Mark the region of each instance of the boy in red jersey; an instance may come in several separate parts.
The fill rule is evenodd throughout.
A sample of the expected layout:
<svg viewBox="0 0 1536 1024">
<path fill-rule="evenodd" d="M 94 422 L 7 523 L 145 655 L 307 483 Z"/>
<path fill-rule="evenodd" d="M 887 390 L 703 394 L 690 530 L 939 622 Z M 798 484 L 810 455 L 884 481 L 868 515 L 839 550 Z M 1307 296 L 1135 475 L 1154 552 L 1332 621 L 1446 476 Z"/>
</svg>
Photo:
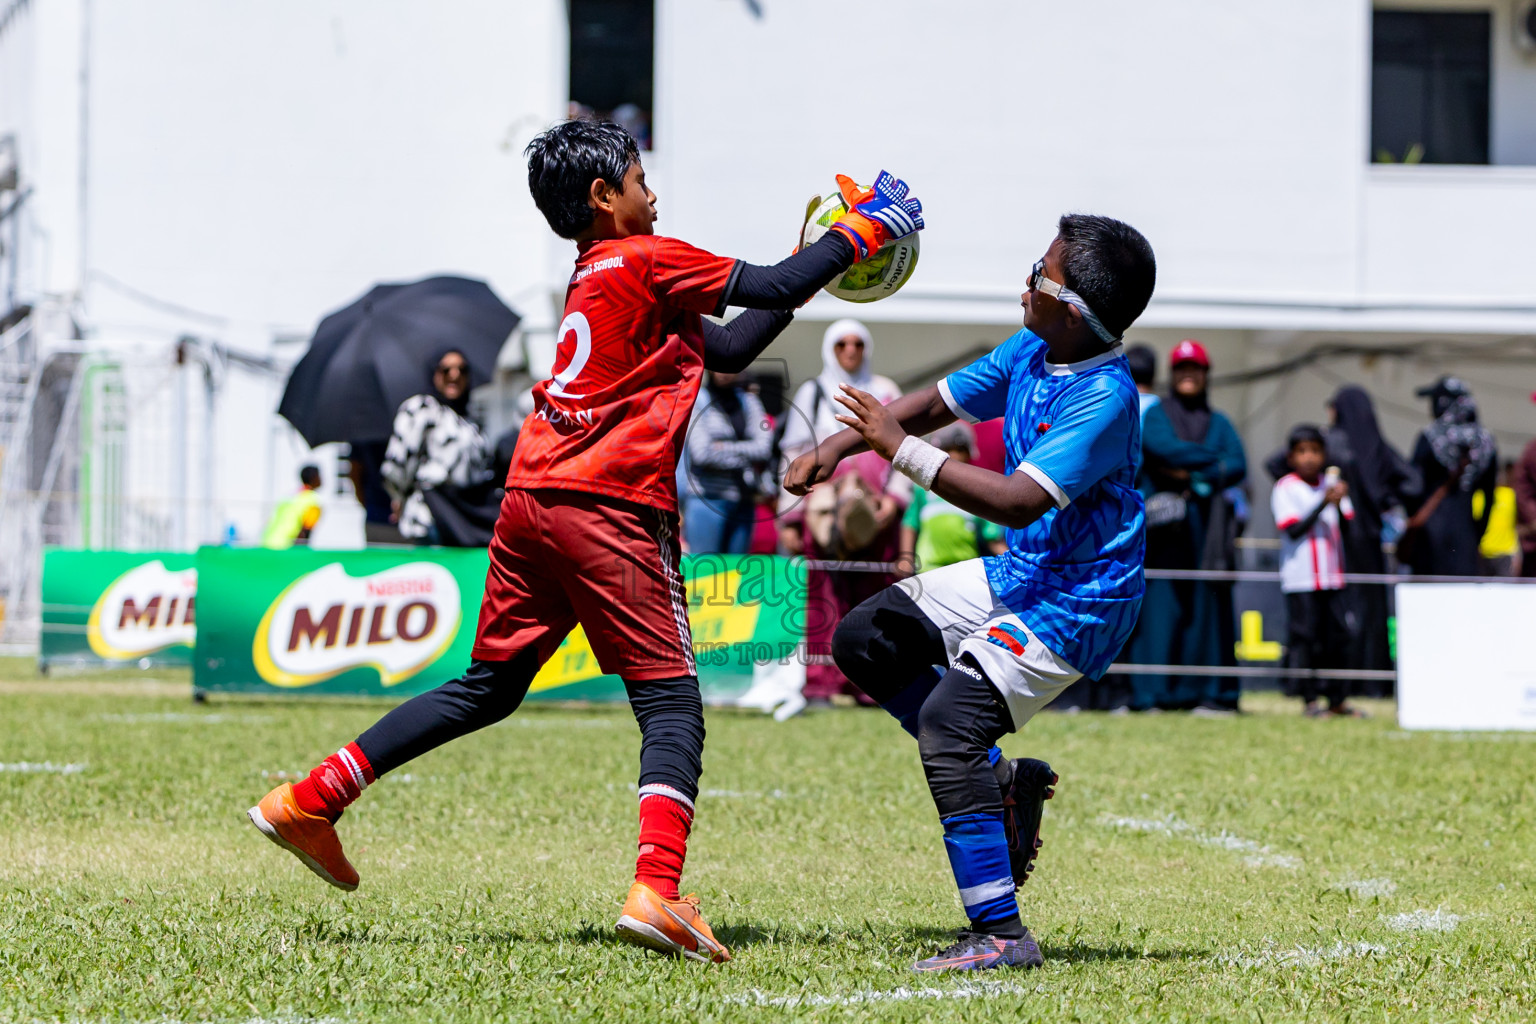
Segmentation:
<svg viewBox="0 0 1536 1024">
<path fill-rule="evenodd" d="M 883 172 L 871 191 L 838 177 L 850 210 L 822 239 L 771 268 L 722 258 L 652 232 L 656 211 L 633 138 L 613 124 L 573 120 L 553 127 L 528 145 L 530 192 L 556 234 L 579 243 L 575 270 L 568 286 L 552 378 L 534 386 L 535 408 L 521 430 L 490 552 L 491 561 L 471 665 L 464 676 L 402 704 L 296 784 L 279 785 L 248 813 L 257 828 L 334 886 L 354 890 L 359 879 L 343 852 L 333 823 L 374 779 L 445 742 L 501 720 L 519 707 L 537 670 L 579 622 L 604 672 L 621 675 L 641 731 L 639 854 L 634 882 L 617 925 L 620 937 L 648 948 L 701 961 L 730 959 L 689 896 L 680 897 L 678 888 L 700 775 L 704 725 L 677 547 L 676 463 L 704 368 L 738 373 L 757 357 L 817 289 L 886 242 L 922 228 L 921 206 L 900 181 Z M 725 327 L 702 319 L 730 305 L 749 308 Z"/>
</svg>

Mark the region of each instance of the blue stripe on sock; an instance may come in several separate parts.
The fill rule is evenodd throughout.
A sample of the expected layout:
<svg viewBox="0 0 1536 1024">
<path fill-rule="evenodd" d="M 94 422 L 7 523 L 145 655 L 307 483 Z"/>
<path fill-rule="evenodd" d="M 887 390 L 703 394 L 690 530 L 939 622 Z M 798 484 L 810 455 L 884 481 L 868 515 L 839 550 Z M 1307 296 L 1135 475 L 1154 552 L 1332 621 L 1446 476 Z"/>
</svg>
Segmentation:
<svg viewBox="0 0 1536 1024">
<path fill-rule="evenodd" d="M 943 820 L 945 846 L 967 915 L 975 925 L 990 921 L 1005 920 L 1018 915 L 1002 813 L 958 815 Z"/>
</svg>

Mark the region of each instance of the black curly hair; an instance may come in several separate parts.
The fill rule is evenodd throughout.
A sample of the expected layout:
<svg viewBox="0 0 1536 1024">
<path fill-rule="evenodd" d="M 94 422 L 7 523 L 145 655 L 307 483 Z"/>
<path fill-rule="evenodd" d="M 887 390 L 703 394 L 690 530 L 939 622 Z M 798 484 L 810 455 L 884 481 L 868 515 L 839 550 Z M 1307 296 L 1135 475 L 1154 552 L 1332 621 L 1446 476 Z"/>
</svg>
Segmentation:
<svg viewBox="0 0 1536 1024">
<path fill-rule="evenodd" d="M 600 178 L 621 193 L 629 166 L 640 160 L 638 144 L 626 130 L 617 124 L 591 120 L 573 120 L 557 124 L 534 138 L 526 148 L 529 188 L 537 206 L 555 232 L 563 238 L 574 238 L 590 226 L 595 216 L 589 197 L 592 182 Z"/>
</svg>

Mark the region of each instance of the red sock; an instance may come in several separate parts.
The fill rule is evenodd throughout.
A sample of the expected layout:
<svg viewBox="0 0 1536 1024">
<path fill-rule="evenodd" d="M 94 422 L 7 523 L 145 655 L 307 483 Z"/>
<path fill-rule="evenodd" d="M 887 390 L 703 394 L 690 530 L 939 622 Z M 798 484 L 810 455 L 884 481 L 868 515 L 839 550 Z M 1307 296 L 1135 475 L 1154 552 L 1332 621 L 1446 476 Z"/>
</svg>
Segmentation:
<svg viewBox="0 0 1536 1024">
<path fill-rule="evenodd" d="M 340 817 L 342 810 L 361 795 L 362 790 L 374 781 L 373 769 L 358 745 L 354 741 L 327 758 L 304 779 L 294 784 L 294 797 L 300 808 L 309 814 L 324 817 L 333 823 Z"/>
<path fill-rule="evenodd" d="M 694 815 L 693 804 L 681 793 L 667 786 L 649 785 L 641 788 L 639 810 L 640 817 L 639 850 L 636 866 L 636 880 L 649 886 L 666 899 L 675 900 L 679 898 L 679 881 L 686 853 L 686 844 Z"/>
</svg>

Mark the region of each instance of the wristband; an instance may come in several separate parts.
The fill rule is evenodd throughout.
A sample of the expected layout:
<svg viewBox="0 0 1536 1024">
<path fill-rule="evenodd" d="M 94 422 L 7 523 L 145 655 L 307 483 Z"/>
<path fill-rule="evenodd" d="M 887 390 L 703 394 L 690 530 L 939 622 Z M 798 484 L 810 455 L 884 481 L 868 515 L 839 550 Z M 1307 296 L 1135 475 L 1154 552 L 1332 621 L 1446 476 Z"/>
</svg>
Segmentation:
<svg viewBox="0 0 1536 1024">
<path fill-rule="evenodd" d="M 902 442 L 892 459 L 893 468 L 907 476 L 926 490 L 930 489 L 941 467 L 949 457 L 945 452 L 913 435 L 908 435 Z"/>
</svg>

